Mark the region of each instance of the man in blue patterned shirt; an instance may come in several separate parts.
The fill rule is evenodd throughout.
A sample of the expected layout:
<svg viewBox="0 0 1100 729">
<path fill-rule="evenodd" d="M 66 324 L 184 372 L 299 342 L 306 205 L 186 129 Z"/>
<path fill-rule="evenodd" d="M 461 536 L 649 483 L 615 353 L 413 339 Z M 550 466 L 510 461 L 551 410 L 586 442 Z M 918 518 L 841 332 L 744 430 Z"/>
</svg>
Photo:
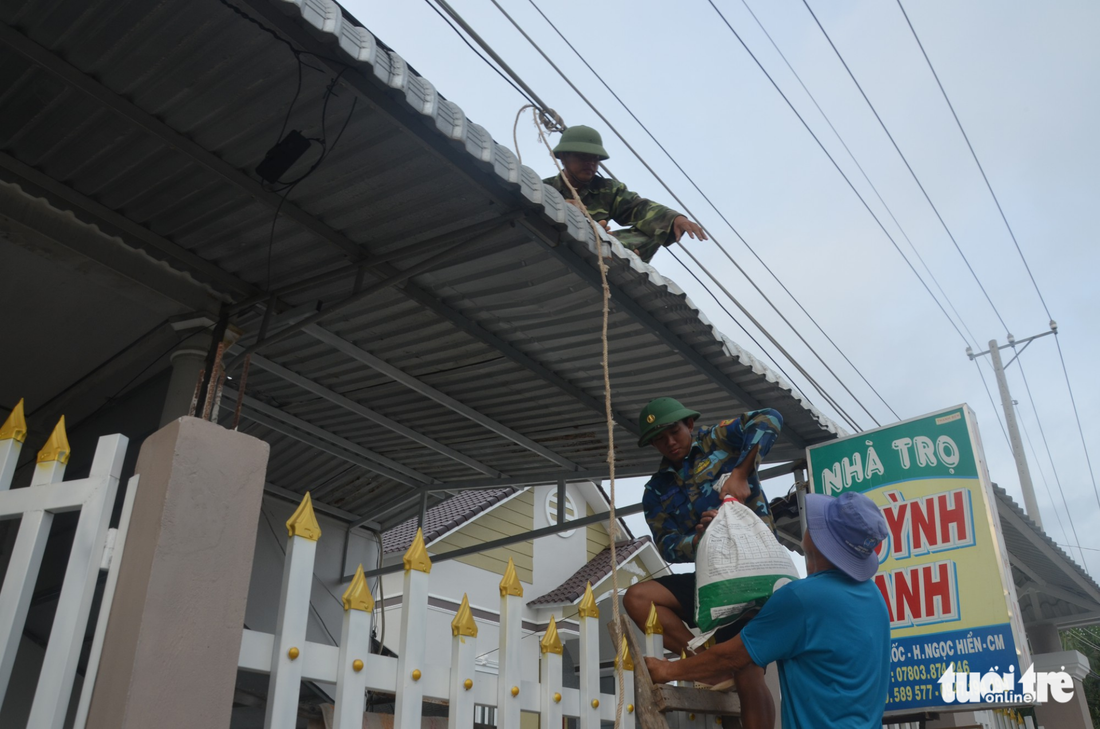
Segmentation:
<svg viewBox="0 0 1100 729">
<path fill-rule="evenodd" d="M 730 495 L 751 508 L 772 527 L 771 515 L 756 470 L 779 435 L 783 417 L 775 410 L 765 409 L 744 413 L 740 418 L 693 430 L 700 413 L 686 408 L 673 398 L 663 397 L 651 401 L 642 411 L 639 424 L 642 434 L 638 447 L 653 446 L 663 457 L 659 468 L 646 485 L 643 497 L 644 512 L 660 554 L 671 563 L 694 562 L 699 539 L 715 516 L 724 496 Z M 652 604 L 664 630 L 664 648 L 674 654 L 682 653 L 693 636 L 688 626 L 694 627 L 695 573 L 669 574 L 632 586 L 624 596 L 624 607 L 637 625 L 644 628 Z M 764 669 L 752 664 L 733 676 L 742 702 L 742 726 L 746 729 L 774 726 L 775 705 L 764 681 Z M 719 630 L 715 639 L 720 642 L 734 638 L 752 615 Z"/>
</svg>

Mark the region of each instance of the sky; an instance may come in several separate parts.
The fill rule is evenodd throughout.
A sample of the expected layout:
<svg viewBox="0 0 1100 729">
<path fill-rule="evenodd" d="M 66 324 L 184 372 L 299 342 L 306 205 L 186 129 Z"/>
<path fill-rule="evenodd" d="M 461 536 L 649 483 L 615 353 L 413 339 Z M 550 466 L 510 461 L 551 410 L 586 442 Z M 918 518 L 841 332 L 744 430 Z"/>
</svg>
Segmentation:
<svg viewBox="0 0 1100 729">
<path fill-rule="evenodd" d="M 1092 363 L 1100 359 L 1094 314 L 1100 307 L 1100 248 L 1095 243 L 1094 207 L 1100 196 L 1100 140 L 1095 133 L 1100 107 L 1100 5 L 1090 1 L 902 0 L 978 157 L 1050 311 L 1050 318 L 896 0 L 808 0 L 954 237 L 957 248 L 802 0 L 714 0 L 719 9 L 827 149 L 922 277 L 923 285 L 843 177 L 708 2 L 500 0 L 502 5 L 683 201 L 681 206 L 488 0 L 449 0 L 451 5 L 567 124 L 589 124 L 602 132 L 613 173 L 641 195 L 691 213 L 715 241 L 684 243 L 865 430 L 966 402 L 976 412 L 991 478 L 1023 504 L 988 356 L 976 367 L 965 348 L 1045 333 L 1053 316 L 1094 470 L 1100 470 L 1100 388 Z M 1053 335 L 1035 341 L 1007 371 L 1044 528 L 1075 559 L 1100 578 L 1100 495 L 1092 478 Z M 390 3 L 342 2 L 359 20 L 500 142 L 511 148 L 517 111 L 526 101 L 470 49 L 425 0 Z M 708 280 L 735 322 L 665 249 L 651 264 L 680 285 L 699 309 L 733 341 L 791 374 L 790 379 L 816 406 L 839 423 L 840 416 Z M 710 205 L 538 14 L 537 5 L 658 139 L 884 399 L 878 398 Z M 515 130 L 523 162 L 548 176 L 555 170 L 527 115 Z M 792 65 L 876 189 L 875 193 L 764 31 Z M 644 479 L 617 483 L 617 504 L 639 502 Z M 723 246 L 795 328 L 790 328 L 716 246 Z M 868 411 L 847 394 L 794 331 L 798 331 Z M 924 285 L 961 321 L 956 330 Z M 779 479 L 764 486 L 773 497 L 790 485 Z M 649 532 L 639 515 L 628 520 L 636 535 Z"/>
</svg>

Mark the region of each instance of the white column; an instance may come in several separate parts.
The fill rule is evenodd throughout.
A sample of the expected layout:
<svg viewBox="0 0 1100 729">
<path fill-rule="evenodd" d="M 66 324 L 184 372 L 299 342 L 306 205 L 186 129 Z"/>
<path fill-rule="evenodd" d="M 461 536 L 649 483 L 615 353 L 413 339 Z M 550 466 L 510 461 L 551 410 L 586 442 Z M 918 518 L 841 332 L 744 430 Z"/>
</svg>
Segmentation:
<svg viewBox="0 0 1100 729">
<path fill-rule="evenodd" d="M 21 398 L 0 428 L 0 492 L 9 490 L 20 452 L 27 435 L 27 428 L 24 413 L 24 402 Z"/>
<path fill-rule="evenodd" d="M 461 605 L 451 624 L 452 631 L 451 666 L 449 681 L 448 729 L 472 729 L 474 716 L 474 677 L 476 653 L 476 641 L 478 629 L 471 612 L 467 595 L 464 594 Z"/>
<path fill-rule="evenodd" d="M 91 607 L 128 440 L 124 435 L 100 437 L 88 478 L 98 482 L 82 506 L 49 638 L 27 726 L 49 729 L 61 729 L 64 723 Z"/>
<path fill-rule="evenodd" d="M 366 683 L 365 660 L 370 656 L 372 617 L 374 602 L 365 578 L 363 568 L 360 563 L 348 588 L 342 597 L 344 611 L 343 626 L 339 650 L 338 674 L 333 723 L 335 729 L 361 729 L 365 707 Z"/>
<path fill-rule="evenodd" d="M 171 353 L 170 359 L 172 370 L 160 420 L 160 428 L 180 417 L 188 415 L 195 394 L 199 376 L 205 366 L 205 361 L 213 339 L 208 331 L 195 335 L 183 343 L 180 348 Z M 197 405 L 201 408 L 202 402 Z"/>
<path fill-rule="evenodd" d="M 265 729 L 292 729 L 296 726 L 303 662 L 300 654 L 305 648 L 306 634 L 317 541 L 322 535 L 314 513 L 309 492 L 287 522 L 288 538 L 280 595 L 280 603 L 274 637 L 265 720 Z"/>
<path fill-rule="evenodd" d="M 118 579 L 119 569 L 123 556 L 135 498 L 140 478 L 137 474 L 129 478 L 113 548 L 104 554 L 107 561 L 100 568 L 106 567 L 107 575 L 92 644 L 90 649 L 83 683 L 73 729 L 83 729 L 86 724 L 92 695 L 98 672 L 108 621 L 110 615 Z"/>
<path fill-rule="evenodd" d="M 498 688 L 497 729 L 520 729 L 521 702 L 519 696 L 522 678 L 521 656 L 523 592 L 513 561 L 510 557 L 500 586 L 501 604 L 500 612 Z"/>
<path fill-rule="evenodd" d="M 399 651 L 395 706 L 394 729 L 420 729 L 421 723 L 423 690 L 420 682 L 425 665 L 424 660 L 425 656 L 428 592 L 428 582 L 431 564 L 423 538 L 422 531 L 418 528 L 414 541 L 404 556 L 403 624 Z"/>
<path fill-rule="evenodd" d="M 698 714 L 691 712 L 680 712 L 679 715 L 682 729 L 703 729 L 705 718 L 702 714 Z M 694 681 L 681 681 L 677 684 L 682 687 L 692 688 L 694 685 Z M 682 652 L 680 658 L 681 661 L 686 658 L 686 652 Z"/>
<path fill-rule="evenodd" d="M 589 582 L 586 586 L 584 596 L 578 606 L 579 640 L 579 729 L 600 729 L 599 696 L 599 611 Z"/>
<path fill-rule="evenodd" d="M 623 692 L 622 696 L 623 708 L 619 724 L 620 729 L 634 729 L 635 724 L 634 689 L 634 663 L 628 647 L 625 635 L 621 641 L 620 650 L 615 660 L 615 666 L 618 671 L 621 665 L 623 680 Z M 619 687 L 618 676 L 616 676 L 615 684 L 617 700 Z"/>
<path fill-rule="evenodd" d="M 562 726 L 562 660 L 563 646 L 557 631 L 555 619 L 552 615 L 546 632 L 540 643 L 541 654 L 540 701 L 540 729 L 557 729 Z"/>
<path fill-rule="evenodd" d="M 0 705 L 2 705 L 14 663 L 53 518 L 53 514 L 41 509 L 24 512 L 20 524 L 0 593 Z M 69 449 L 62 416 L 47 443 L 39 453 L 35 472 L 32 477 L 31 488 L 61 481 L 69 458 Z M 5 425 L 6 430 L 15 414 L 15 410 Z"/>
</svg>

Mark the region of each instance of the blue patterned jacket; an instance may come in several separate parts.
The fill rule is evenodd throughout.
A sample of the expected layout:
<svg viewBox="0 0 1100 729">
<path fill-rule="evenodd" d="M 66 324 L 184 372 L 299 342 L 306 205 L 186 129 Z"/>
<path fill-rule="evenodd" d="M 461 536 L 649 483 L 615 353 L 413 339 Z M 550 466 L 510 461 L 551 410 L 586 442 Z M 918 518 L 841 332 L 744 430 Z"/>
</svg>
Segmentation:
<svg viewBox="0 0 1100 729">
<path fill-rule="evenodd" d="M 693 562 L 695 558 L 694 539 L 696 527 L 705 511 L 719 508 L 721 501 L 715 482 L 741 464 L 753 447 L 758 445 L 757 466 L 776 440 L 782 427 L 782 415 L 771 408 L 744 413 L 739 419 L 723 421 L 714 426 L 697 429 L 688 454 L 678 468 L 664 458 L 658 470 L 645 486 L 643 498 L 644 513 L 660 553 L 668 562 Z M 749 478 L 751 492 L 746 504 L 770 524 L 770 513 L 755 469 Z"/>
</svg>

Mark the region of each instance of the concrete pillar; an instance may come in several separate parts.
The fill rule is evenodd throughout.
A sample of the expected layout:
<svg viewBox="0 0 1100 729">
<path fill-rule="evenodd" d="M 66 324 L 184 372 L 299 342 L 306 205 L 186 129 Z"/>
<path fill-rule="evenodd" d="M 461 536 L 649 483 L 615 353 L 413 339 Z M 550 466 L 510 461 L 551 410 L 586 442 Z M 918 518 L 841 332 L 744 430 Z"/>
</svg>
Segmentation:
<svg viewBox="0 0 1100 729">
<path fill-rule="evenodd" d="M 962 711 L 950 713 L 941 713 L 939 718 L 927 721 L 923 726 L 927 729 L 949 729 L 955 727 L 971 727 L 983 725 L 977 712 L 970 711 Z M 986 712 L 979 712 L 983 714 Z"/>
<path fill-rule="evenodd" d="M 244 616 L 269 448 L 263 441 L 198 419 L 185 417 L 176 420 L 148 438 L 142 446 L 136 469 L 140 479 L 87 724 L 88 729 L 182 729 L 229 726 Z"/>
<path fill-rule="evenodd" d="M 1058 672 L 1062 671 L 1070 675 L 1073 681 L 1073 696 L 1067 703 L 1060 703 L 1052 699 L 1036 707 L 1036 715 L 1039 725 L 1048 729 L 1094 729 L 1084 692 L 1083 681 L 1088 676 L 1090 667 L 1088 659 L 1078 651 L 1059 651 L 1033 655 L 1034 671 Z"/>
<path fill-rule="evenodd" d="M 1033 624 L 1026 626 L 1026 633 L 1032 654 L 1051 653 L 1062 652 L 1062 646 L 1059 631 L 1054 625 L 1047 623 L 1042 624 Z M 1026 671 L 1026 666 L 1021 668 Z"/>
<path fill-rule="evenodd" d="M 172 371 L 168 389 L 163 406 L 160 422 L 162 428 L 178 418 L 188 415 L 198 380 L 199 373 L 203 370 L 211 342 L 211 336 L 204 332 L 185 341 L 170 357 Z"/>
</svg>

